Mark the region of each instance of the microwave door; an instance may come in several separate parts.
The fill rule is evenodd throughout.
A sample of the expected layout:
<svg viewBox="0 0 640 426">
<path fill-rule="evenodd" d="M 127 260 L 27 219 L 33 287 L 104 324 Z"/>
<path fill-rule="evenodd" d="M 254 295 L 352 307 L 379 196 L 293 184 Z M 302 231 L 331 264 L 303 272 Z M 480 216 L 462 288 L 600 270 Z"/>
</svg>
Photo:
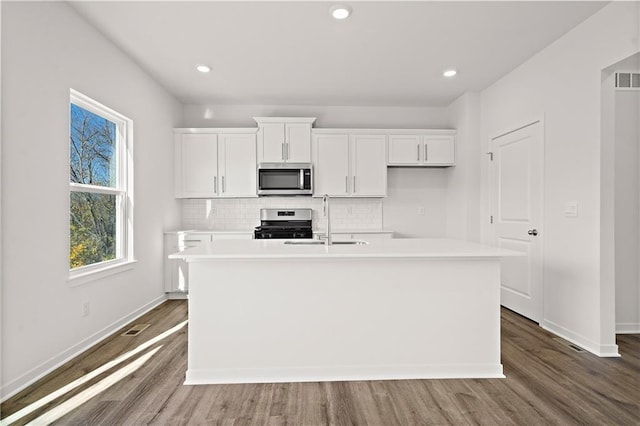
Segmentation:
<svg viewBox="0 0 640 426">
<path fill-rule="evenodd" d="M 268 169 L 260 171 L 260 188 L 264 190 L 281 190 L 294 189 L 299 187 L 299 179 L 298 175 L 295 171 L 279 169 Z"/>
</svg>

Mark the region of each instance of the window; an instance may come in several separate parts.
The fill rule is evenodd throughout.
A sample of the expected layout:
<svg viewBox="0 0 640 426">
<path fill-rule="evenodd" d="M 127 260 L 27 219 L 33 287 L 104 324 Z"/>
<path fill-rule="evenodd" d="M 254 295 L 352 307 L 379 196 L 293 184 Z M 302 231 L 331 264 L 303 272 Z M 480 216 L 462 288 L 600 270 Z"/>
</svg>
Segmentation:
<svg viewBox="0 0 640 426">
<path fill-rule="evenodd" d="M 72 278 L 126 264 L 132 260 L 132 169 L 131 146 L 132 121 L 120 114 L 73 90 L 70 97 L 70 138 L 69 143 L 70 185 L 69 202 L 70 230 L 69 261 Z"/>
</svg>

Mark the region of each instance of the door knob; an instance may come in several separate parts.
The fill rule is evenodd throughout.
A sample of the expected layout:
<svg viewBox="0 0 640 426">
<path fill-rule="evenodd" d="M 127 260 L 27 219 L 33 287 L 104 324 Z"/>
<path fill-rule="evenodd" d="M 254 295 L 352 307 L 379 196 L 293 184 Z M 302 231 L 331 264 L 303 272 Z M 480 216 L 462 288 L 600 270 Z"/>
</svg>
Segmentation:
<svg viewBox="0 0 640 426">
<path fill-rule="evenodd" d="M 532 230 L 527 231 L 528 235 L 536 236 L 538 235 L 538 231 L 536 229 L 532 229 Z"/>
</svg>

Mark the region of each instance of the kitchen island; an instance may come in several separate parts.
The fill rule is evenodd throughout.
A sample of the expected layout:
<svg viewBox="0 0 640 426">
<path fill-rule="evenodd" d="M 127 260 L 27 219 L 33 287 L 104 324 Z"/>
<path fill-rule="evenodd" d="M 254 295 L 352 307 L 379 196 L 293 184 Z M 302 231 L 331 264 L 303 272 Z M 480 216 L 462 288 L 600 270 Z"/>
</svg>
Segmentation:
<svg viewBox="0 0 640 426">
<path fill-rule="evenodd" d="M 290 244 L 280 240 L 223 241 L 194 248 L 169 257 L 187 260 L 190 276 L 187 384 L 252 383 L 312 381 L 449 378 L 503 378 L 500 353 L 500 257 L 518 254 L 505 250 L 462 241 L 443 239 L 388 239 L 364 244 L 324 245 Z"/>
</svg>

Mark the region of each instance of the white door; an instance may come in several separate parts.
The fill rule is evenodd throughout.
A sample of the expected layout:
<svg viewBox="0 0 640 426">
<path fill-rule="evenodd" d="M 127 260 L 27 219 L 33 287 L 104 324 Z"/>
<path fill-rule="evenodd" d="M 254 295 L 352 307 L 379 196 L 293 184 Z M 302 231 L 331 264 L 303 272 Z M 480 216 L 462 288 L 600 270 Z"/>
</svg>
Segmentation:
<svg viewBox="0 0 640 426">
<path fill-rule="evenodd" d="M 501 263 L 501 304 L 506 307 L 526 317 L 538 322 L 542 319 L 543 287 L 542 278 L 542 240 L 544 231 L 541 227 L 542 219 L 543 187 L 543 142 L 542 123 L 537 122 L 492 139 L 491 151 L 493 159 L 491 166 L 493 209 L 493 230 L 494 242 L 500 247 L 523 252 L 527 256 L 504 258 Z"/>
<path fill-rule="evenodd" d="M 289 162 L 300 163 L 309 163 L 311 160 L 311 125 L 307 123 L 290 123 L 285 126 L 286 138 L 285 160 Z"/>
<path fill-rule="evenodd" d="M 333 196 L 344 196 L 349 195 L 349 137 L 345 134 L 332 134 L 322 135 L 314 135 L 314 195 L 319 196 L 326 194 Z"/>
<path fill-rule="evenodd" d="M 220 195 L 224 197 L 252 197 L 257 196 L 256 157 L 256 136 L 253 134 L 221 134 L 219 143 L 220 165 Z"/>
<path fill-rule="evenodd" d="M 389 157 L 388 160 L 389 164 L 401 165 L 406 164 L 414 165 L 422 163 L 422 157 L 420 147 L 421 137 L 418 135 L 389 135 L 388 146 Z"/>
<path fill-rule="evenodd" d="M 454 158 L 454 137 L 449 135 L 444 135 L 442 136 L 425 136 L 424 138 L 423 149 L 424 163 L 434 165 L 450 165 L 455 163 Z"/>
<path fill-rule="evenodd" d="M 179 192 L 179 196 L 184 197 L 212 197 L 218 195 L 217 180 L 218 167 L 217 150 L 217 135 L 213 134 L 183 134 L 177 145 L 178 149 L 179 166 L 178 164 L 179 175 L 176 180 L 176 189 L 180 188 Z"/>
<path fill-rule="evenodd" d="M 387 173 L 386 156 L 386 135 L 350 135 L 352 166 L 352 172 L 351 193 L 355 196 L 386 196 L 386 182 Z"/>
<path fill-rule="evenodd" d="M 285 158 L 285 152 L 284 154 L 285 146 L 284 140 L 285 132 L 285 127 L 284 123 L 264 123 L 260 125 L 261 137 L 261 148 L 262 157 L 261 162 L 282 162 Z"/>
</svg>

